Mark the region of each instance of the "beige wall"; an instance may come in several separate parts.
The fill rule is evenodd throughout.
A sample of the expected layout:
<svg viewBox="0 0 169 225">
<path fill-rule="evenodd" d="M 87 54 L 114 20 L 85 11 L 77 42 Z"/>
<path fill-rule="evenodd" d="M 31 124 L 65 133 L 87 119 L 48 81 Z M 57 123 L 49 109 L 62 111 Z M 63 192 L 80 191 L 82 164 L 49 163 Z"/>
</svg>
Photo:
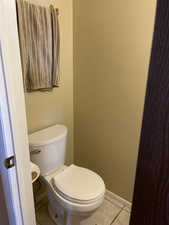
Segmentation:
<svg viewBox="0 0 169 225">
<path fill-rule="evenodd" d="M 147 75 L 151 44 L 155 6 L 155 0 L 144 0 L 140 1 L 132 0 L 127 1 L 121 0 L 108 0 L 104 1 L 100 0 L 86 0 L 84 1 L 74 0 L 74 59 L 75 83 L 75 162 L 80 165 L 90 168 L 99 173 L 104 179 L 108 189 L 117 194 L 131 201 L 132 196 L 137 154 L 141 123 Z"/>
<path fill-rule="evenodd" d="M 73 29 L 72 0 L 28 0 L 31 2 L 37 4 L 49 6 L 51 4 L 60 9 L 59 10 L 60 18 L 61 46 L 61 85 L 59 89 L 55 89 L 51 92 L 41 93 L 43 92 L 38 92 L 26 94 L 26 105 L 27 117 L 29 132 L 31 132 L 47 127 L 56 123 L 62 123 L 68 126 L 69 130 L 68 144 L 67 153 L 67 163 L 71 163 L 73 160 Z"/>
</svg>

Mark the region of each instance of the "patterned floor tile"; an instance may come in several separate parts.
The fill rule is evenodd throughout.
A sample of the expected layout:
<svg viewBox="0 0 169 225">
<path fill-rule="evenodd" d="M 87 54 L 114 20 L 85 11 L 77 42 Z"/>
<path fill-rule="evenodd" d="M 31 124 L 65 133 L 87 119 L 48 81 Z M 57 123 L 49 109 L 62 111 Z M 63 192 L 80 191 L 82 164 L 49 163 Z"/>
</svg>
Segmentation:
<svg viewBox="0 0 169 225">
<path fill-rule="evenodd" d="M 127 206 L 123 208 L 125 209 L 124 210 L 128 212 L 129 214 L 131 211 L 131 206 Z"/>
<path fill-rule="evenodd" d="M 124 210 L 121 212 L 122 209 L 116 205 L 112 204 L 113 203 L 107 200 L 104 200 L 104 201 L 101 207 L 89 218 L 88 218 L 82 222 L 81 223 L 80 225 L 123 225 L 129 225 L 129 213 L 125 210 Z M 47 207 L 47 203 L 40 208 L 38 209 L 36 213 L 37 223 L 39 225 L 55 225 L 49 216 Z"/>
<path fill-rule="evenodd" d="M 121 208 L 112 204 L 112 203 L 106 200 L 105 199 L 101 207 L 89 218 L 88 218 L 82 222 L 81 221 L 81 225 L 110 225 L 111 223 L 118 214 L 120 212 Z"/>
<path fill-rule="evenodd" d="M 130 215 L 126 210 L 123 210 L 112 224 L 113 225 L 129 225 L 129 221 Z"/>
</svg>

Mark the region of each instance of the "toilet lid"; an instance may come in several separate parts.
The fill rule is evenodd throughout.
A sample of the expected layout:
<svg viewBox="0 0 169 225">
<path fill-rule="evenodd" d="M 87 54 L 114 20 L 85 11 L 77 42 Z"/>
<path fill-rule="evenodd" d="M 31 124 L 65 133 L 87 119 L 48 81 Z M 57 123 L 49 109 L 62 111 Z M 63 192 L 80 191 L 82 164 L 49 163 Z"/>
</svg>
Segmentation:
<svg viewBox="0 0 169 225">
<path fill-rule="evenodd" d="M 72 166 L 67 167 L 64 171 L 60 173 L 53 178 L 53 185 L 56 191 L 60 191 L 58 192 L 67 199 L 78 202 L 88 202 L 96 199 L 104 195 L 105 190 L 105 186 L 103 181 L 101 177 L 92 171 L 91 170 L 80 167 L 74 165 L 70 165 Z"/>
</svg>

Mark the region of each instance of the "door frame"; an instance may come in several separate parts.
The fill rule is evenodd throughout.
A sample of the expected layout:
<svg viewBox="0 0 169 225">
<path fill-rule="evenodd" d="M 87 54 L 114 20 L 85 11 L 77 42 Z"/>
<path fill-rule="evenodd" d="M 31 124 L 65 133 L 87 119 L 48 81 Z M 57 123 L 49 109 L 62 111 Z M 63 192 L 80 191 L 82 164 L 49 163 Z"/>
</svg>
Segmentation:
<svg viewBox="0 0 169 225">
<path fill-rule="evenodd" d="M 34 204 L 33 197 L 32 183 L 30 169 L 30 160 L 26 117 L 24 93 L 21 67 L 19 42 L 17 26 L 16 5 L 15 0 L 1 0 L 0 5 L 0 146 L 1 144 L 0 170 L 4 191 L 10 225 L 36 225 Z M 10 169 L 6 169 L 4 165 L 4 160 L 11 156 L 15 156 L 15 166 Z"/>
</svg>

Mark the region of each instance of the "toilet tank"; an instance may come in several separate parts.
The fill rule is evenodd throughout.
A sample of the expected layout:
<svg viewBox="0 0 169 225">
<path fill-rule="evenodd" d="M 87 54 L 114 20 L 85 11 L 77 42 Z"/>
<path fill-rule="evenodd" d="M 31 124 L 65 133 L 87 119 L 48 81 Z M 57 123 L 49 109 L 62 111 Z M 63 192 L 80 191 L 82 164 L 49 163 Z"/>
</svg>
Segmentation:
<svg viewBox="0 0 169 225">
<path fill-rule="evenodd" d="M 39 166 L 41 173 L 42 177 L 43 175 L 47 175 L 49 174 L 63 165 L 64 165 L 65 159 L 66 142 L 67 132 L 67 128 L 63 125 L 55 125 L 42 130 L 36 132 L 29 135 L 29 145 L 30 151 L 31 161 Z"/>
</svg>

